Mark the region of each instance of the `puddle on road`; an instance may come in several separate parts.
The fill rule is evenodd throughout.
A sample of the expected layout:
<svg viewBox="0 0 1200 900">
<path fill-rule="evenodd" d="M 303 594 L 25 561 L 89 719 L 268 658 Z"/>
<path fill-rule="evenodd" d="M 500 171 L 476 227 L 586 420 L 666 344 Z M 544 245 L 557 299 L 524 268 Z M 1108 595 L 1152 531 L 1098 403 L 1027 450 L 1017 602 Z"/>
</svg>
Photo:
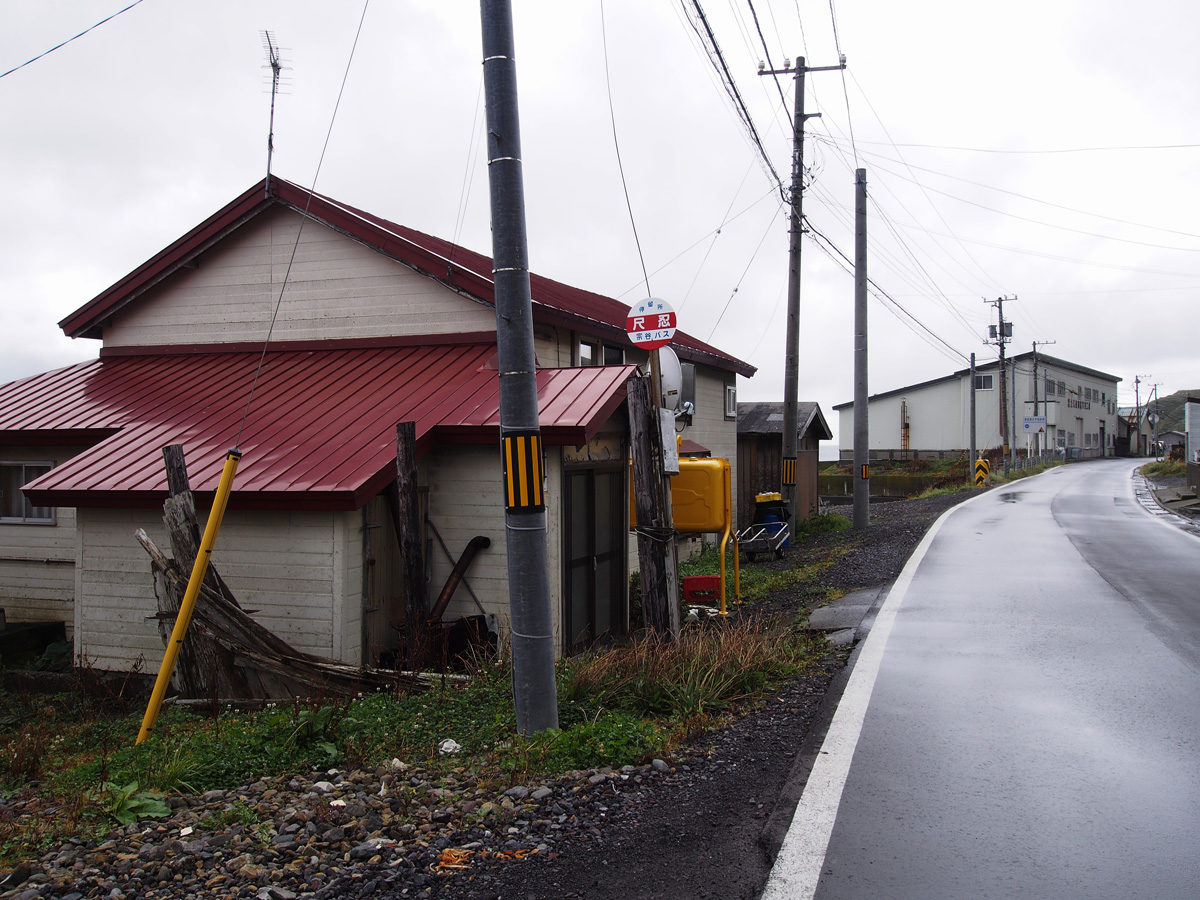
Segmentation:
<svg viewBox="0 0 1200 900">
<path fill-rule="evenodd" d="M 998 498 L 1003 502 L 1014 503 L 1020 502 L 1025 497 L 1025 492 L 1013 491 L 1001 493 Z"/>
</svg>

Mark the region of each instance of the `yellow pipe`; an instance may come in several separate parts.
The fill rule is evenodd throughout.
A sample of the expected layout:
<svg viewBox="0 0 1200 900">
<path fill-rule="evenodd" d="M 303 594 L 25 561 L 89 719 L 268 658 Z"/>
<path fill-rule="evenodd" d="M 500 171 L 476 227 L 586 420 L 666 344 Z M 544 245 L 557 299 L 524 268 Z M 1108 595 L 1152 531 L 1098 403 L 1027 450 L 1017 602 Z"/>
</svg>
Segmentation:
<svg viewBox="0 0 1200 900">
<path fill-rule="evenodd" d="M 153 692 L 146 710 L 136 743 L 140 744 L 147 739 L 153 729 L 177 661 L 194 609 L 227 504 L 233 480 L 241 455 L 238 449 L 229 449 L 222 474 L 187 588 L 159 669 Z"/>
<path fill-rule="evenodd" d="M 726 548 L 730 535 L 730 526 L 727 518 L 726 525 L 721 544 L 720 555 L 720 605 L 719 614 L 723 616 L 727 615 L 726 602 L 726 587 L 725 583 L 726 573 L 726 567 L 725 558 Z"/>
</svg>

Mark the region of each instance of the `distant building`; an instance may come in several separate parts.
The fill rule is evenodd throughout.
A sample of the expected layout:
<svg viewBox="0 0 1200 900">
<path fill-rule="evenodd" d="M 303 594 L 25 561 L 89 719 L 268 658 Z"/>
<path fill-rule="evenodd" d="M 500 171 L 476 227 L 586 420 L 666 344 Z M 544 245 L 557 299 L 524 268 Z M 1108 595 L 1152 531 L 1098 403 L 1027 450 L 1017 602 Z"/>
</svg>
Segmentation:
<svg viewBox="0 0 1200 900">
<path fill-rule="evenodd" d="M 1116 453 L 1118 377 L 1044 354 L 1022 353 L 1006 359 L 1005 389 L 1007 414 L 1003 433 L 1011 433 L 1014 411 L 1016 419 L 1015 437 L 1011 441 L 1021 453 L 1059 450 L 1072 457 L 1111 456 Z M 944 377 L 868 397 L 869 455 L 871 459 L 943 458 L 967 452 L 970 446 L 971 370 L 965 368 Z M 980 451 L 1002 447 L 999 362 L 992 361 L 977 365 L 975 377 L 976 447 Z M 853 458 L 854 404 L 850 402 L 833 407 L 839 413 L 840 457 L 845 460 Z M 1026 431 L 1024 417 L 1045 417 L 1046 421 Z"/>
</svg>

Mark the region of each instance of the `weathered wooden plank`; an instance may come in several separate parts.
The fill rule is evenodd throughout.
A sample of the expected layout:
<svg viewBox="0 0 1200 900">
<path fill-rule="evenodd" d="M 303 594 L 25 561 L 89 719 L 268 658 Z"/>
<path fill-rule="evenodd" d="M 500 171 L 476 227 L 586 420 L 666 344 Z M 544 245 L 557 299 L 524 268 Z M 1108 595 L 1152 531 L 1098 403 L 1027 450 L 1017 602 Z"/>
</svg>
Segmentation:
<svg viewBox="0 0 1200 900">
<path fill-rule="evenodd" d="M 663 471 L 663 450 L 657 403 L 652 402 L 649 378 L 633 377 L 627 383 L 637 531 L 637 540 L 644 612 L 647 626 L 666 637 L 678 633 L 680 616 L 677 604 L 671 601 L 678 595 L 672 588 L 678 575 L 675 565 L 674 534 L 669 525 L 669 511 Z"/>
<path fill-rule="evenodd" d="M 196 606 L 194 627 L 210 636 L 226 651 L 230 668 L 237 671 L 244 684 L 243 694 L 228 694 L 224 696 L 262 696 L 284 698 L 327 692 L 345 693 L 386 688 L 420 689 L 425 685 L 417 678 L 398 672 L 353 666 L 312 656 L 296 649 L 257 622 L 217 591 L 202 584 L 200 600 Z M 187 584 L 175 563 L 164 554 L 140 528 L 135 535 L 151 558 L 156 579 L 170 586 L 169 591 L 177 591 Z"/>
<path fill-rule="evenodd" d="M 400 550 L 401 584 L 405 599 L 402 619 L 397 609 L 391 612 L 392 627 L 404 626 L 409 668 L 417 668 L 417 662 L 422 656 L 422 647 L 426 623 L 426 603 L 418 483 L 415 422 L 408 421 L 397 424 L 396 490 L 397 508 L 396 532 Z"/>
</svg>

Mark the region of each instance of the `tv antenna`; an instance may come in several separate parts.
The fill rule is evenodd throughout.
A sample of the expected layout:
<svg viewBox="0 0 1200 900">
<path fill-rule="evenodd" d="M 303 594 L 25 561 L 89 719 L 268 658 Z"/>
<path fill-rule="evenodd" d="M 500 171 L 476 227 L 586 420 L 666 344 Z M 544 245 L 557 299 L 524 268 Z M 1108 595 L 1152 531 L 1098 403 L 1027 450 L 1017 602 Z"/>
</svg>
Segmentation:
<svg viewBox="0 0 1200 900">
<path fill-rule="evenodd" d="M 263 46 L 267 54 L 268 62 L 266 67 L 271 69 L 271 99 L 268 141 L 267 171 L 265 185 L 265 192 L 269 197 L 271 190 L 271 167 L 273 152 L 273 137 L 275 106 L 275 101 L 279 90 L 282 74 L 285 69 L 282 63 L 281 50 L 275 37 L 271 32 L 263 30 L 262 34 Z"/>
</svg>

